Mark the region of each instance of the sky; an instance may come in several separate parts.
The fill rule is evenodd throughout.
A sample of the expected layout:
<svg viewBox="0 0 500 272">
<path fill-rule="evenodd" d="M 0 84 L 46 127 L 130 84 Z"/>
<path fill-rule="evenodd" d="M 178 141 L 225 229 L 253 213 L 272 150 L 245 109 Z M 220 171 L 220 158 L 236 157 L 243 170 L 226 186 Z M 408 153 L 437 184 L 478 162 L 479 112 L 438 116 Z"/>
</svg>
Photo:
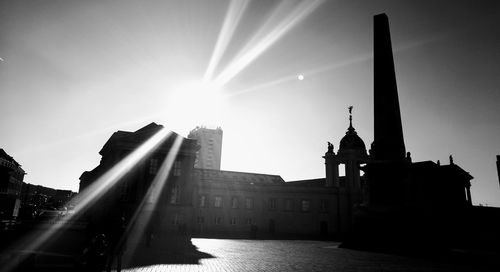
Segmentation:
<svg viewBox="0 0 500 272">
<path fill-rule="evenodd" d="M 500 190 L 495 161 L 500 152 L 500 90 L 500 5 L 494 1 L 291 1 L 228 1 L 133 1 L 19 0 L 0 2 L 0 147 L 19 162 L 27 173 L 25 182 L 61 189 L 78 190 L 80 174 L 99 165 L 99 151 L 112 133 L 118 130 L 134 131 L 154 121 L 184 136 L 197 125 L 223 128 L 222 170 L 228 170 L 281 175 L 287 181 L 325 177 L 323 156 L 329 140 L 337 148 L 348 127 L 348 106 L 353 106 L 353 125 L 368 148 L 373 140 L 373 16 L 384 12 L 389 16 L 406 149 L 411 152 L 413 161 L 439 160 L 446 165 L 451 153 L 456 163 L 472 175 L 472 203 L 500 207 Z"/>
</svg>

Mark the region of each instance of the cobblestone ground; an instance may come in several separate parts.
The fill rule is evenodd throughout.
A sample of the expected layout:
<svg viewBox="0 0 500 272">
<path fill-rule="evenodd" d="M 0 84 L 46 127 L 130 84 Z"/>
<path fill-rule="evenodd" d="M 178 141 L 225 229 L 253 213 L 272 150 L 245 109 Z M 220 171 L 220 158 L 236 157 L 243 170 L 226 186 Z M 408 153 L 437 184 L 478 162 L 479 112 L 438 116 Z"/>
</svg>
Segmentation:
<svg viewBox="0 0 500 272">
<path fill-rule="evenodd" d="M 499 261 L 495 262 L 495 267 L 490 263 L 453 260 L 433 260 L 351 250 L 338 248 L 338 243 L 332 242 L 310 241 L 244 240 L 207 239 L 192 239 L 192 243 L 197 247 L 199 252 L 211 254 L 213 258 L 201 258 L 198 264 L 159 264 L 137 267 L 130 267 L 121 271 L 139 271 L 143 272 L 170 271 L 498 271 Z M 142 254 L 156 254 L 150 252 Z"/>
</svg>

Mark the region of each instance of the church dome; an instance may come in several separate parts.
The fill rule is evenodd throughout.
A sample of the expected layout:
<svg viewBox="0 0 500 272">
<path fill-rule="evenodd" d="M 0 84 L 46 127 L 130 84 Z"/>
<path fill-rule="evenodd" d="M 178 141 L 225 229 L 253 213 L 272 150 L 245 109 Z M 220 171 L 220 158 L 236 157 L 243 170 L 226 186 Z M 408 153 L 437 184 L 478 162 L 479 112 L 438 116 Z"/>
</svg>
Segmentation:
<svg viewBox="0 0 500 272">
<path fill-rule="evenodd" d="M 363 141 L 357 134 L 355 130 L 352 126 L 350 126 L 347 131 L 345 136 L 341 139 L 339 149 L 339 151 L 348 150 L 366 151 L 366 147 L 364 142 Z"/>
<path fill-rule="evenodd" d="M 353 106 L 349 107 L 349 127 L 347 131 L 345 136 L 341 139 L 339 148 L 339 152 L 341 153 L 345 151 L 350 150 L 361 151 L 362 153 L 366 153 L 366 148 L 365 144 L 361 138 L 357 135 L 357 133 L 352 125 L 352 107 Z"/>
</svg>

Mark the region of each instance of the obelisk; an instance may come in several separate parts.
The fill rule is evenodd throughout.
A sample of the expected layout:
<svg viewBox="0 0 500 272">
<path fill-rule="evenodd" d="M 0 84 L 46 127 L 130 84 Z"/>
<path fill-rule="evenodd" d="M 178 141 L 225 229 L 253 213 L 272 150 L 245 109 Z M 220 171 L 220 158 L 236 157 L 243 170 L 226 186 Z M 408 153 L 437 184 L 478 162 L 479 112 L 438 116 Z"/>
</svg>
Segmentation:
<svg viewBox="0 0 500 272">
<path fill-rule="evenodd" d="M 370 161 L 365 168 L 365 172 L 367 176 L 369 188 L 369 204 L 373 207 L 383 207 L 393 209 L 401 206 L 404 200 L 404 181 L 408 173 L 408 161 L 406 158 L 398 95 L 388 19 L 387 15 L 383 14 L 374 16 L 374 141 L 372 144 L 370 152 Z"/>
<path fill-rule="evenodd" d="M 363 205 L 356 208 L 353 233 L 342 245 L 348 247 L 368 248 L 373 247 L 378 248 L 393 244 L 399 244 L 403 224 L 407 212 L 405 195 L 407 191 L 405 186 L 408 182 L 411 161 L 406 158 L 395 71 L 390 35 L 388 17 L 384 14 L 374 15 L 374 141 L 371 147 L 369 159 L 367 163 L 362 169 L 365 173 L 368 195 L 367 205 Z"/>
<path fill-rule="evenodd" d="M 372 149 L 373 158 L 377 160 L 386 161 L 396 161 L 405 159 L 405 149 L 398 96 L 393 56 L 388 18 L 386 14 L 374 15 L 374 141 Z"/>
</svg>

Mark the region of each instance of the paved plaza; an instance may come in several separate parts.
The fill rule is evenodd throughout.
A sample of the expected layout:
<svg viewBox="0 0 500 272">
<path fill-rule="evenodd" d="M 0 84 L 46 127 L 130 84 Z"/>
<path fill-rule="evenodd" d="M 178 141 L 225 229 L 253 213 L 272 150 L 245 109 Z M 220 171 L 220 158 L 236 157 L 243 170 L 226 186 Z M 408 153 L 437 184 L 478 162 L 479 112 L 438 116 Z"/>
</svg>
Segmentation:
<svg viewBox="0 0 500 272">
<path fill-rule="evenodd" d="M 153 264 L 141 265 L 133 265 L 129 264 L 121 271 L 139 271 L 143 272 L 166 271 L 497 271 L 500 263 L 493 254 L 465 254 L 452 257 L 419 258 L 359 251 L 339 248 L 337 242 L 274 240 L 245 240 L 223 239 L 192 239 L 192 243 L 197 247 L 196 261 L 192 262 L 194 256 L 191 252 L 191 258 L 177 257 L 178 262 L 166 255 L 171 253 L 151 248 L 147 249 L 141 248 L 137 253 L 155 260 Z"/>
</svg>

